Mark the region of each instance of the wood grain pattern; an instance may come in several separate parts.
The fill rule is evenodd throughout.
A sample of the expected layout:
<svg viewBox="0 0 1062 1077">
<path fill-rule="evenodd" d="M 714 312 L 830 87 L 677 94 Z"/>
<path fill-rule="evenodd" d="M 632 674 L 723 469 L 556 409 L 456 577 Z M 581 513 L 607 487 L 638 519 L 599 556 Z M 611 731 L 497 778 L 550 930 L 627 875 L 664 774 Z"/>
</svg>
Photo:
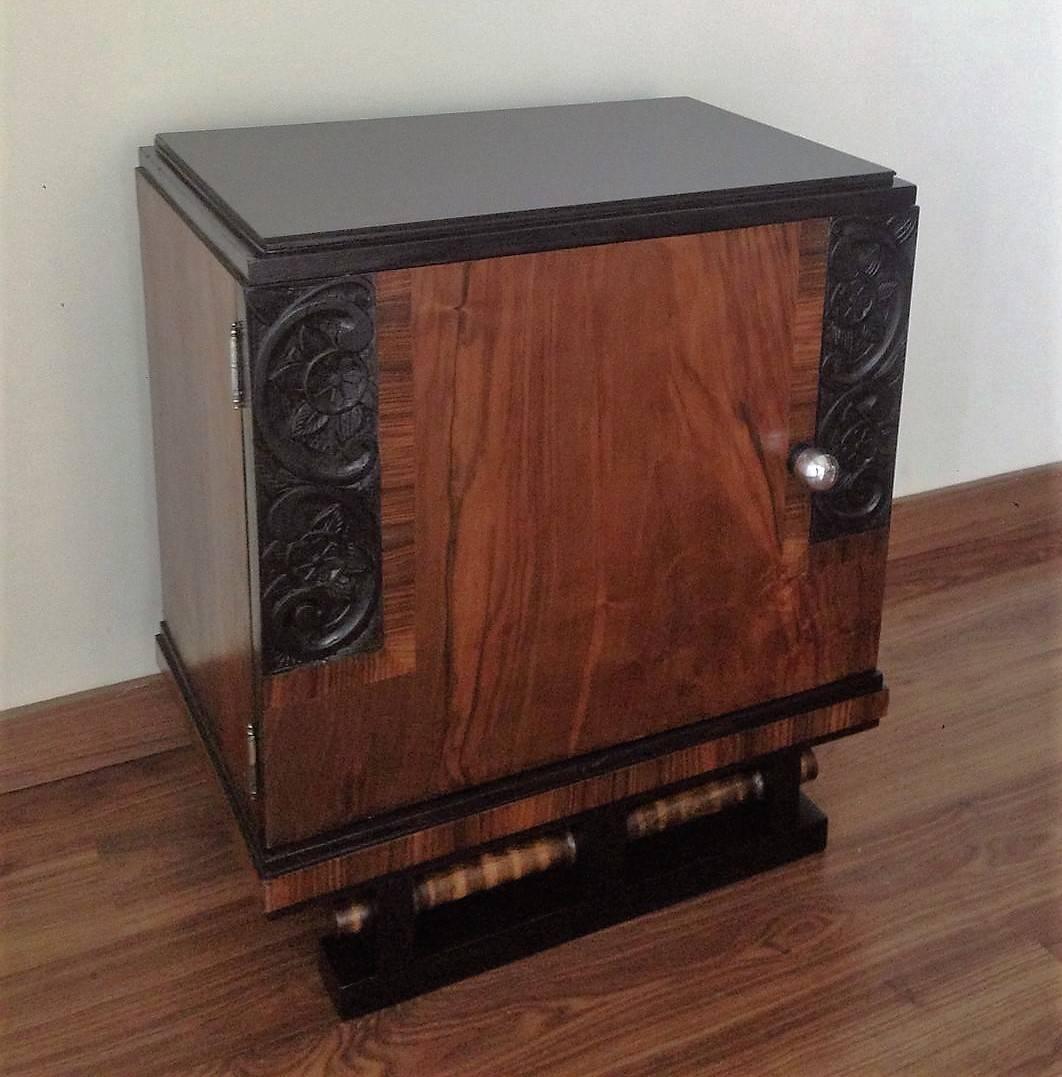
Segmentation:
<svg viewBox="0 0 1062 1077">
<path fill-rule="evenodd" d="M 1003 552 L 1008 564 L 1034 564 L 1062 554 L 1062 465 L 1052 464 L 895 500 L 889 544 L 888 589 L 893 599 L 931 587 L 941 589 L 992 574 L 997 566 L 983 554 L 986 547 Z M 179 702 L 168 702 L 160 682 L 152 676 L 11 709 L 0 715 L 0 734 L 4 747 L 0 768 L 0 791 L 44 783 L 169 749 L 188 740 L 187 725 Z"/>
<path fill-rule="evenodd" d="M 446 492 L 423 513 L 439 613 L 436 680 L 447 708 L 439 733 L 440 779 L 456 788 L 800 690 L 711 655 L 709 640 L 726 640 L 734 655 L 789 628 L 777 611 L 777 550 L 783 500 L 792 313 L 798 274 L 797 227 L 793 225 L 430 268 L 415 273 L 414 313 L 420 393 L 439 402 L 441 421 L 425 428 L 423 440 L 432 489 Z"/>
<path fill-rule="evenodd" d="M 1014 567 L 1048 561 L 1062 555 L 1062 463 L 1055 463 L 902 498 L 894 502 L 889 550 L 888 585 L 890 594 L 896 598 L 923 593 L 928 588 L 943 589 L 989 576 L 996 571 L 995 557 Z"/>
<path fill-rule="evenodd" d="M 190 732 L 181 705 L 172 695 L 160 674 L 142 677 L 0 712 L 0 793 L 54 781 L 189 744 Z"/>
<path fill-rule="evenodd" d="M 793 358 L 791 368 L 788 425 L 789 446 L 814 442 L 818 397 L 829 222 L 824 220 L 810 220 L 799 223 L 800 258 L 793 326 Z M 783 557 L 788 570 L 794 574 L 806 571 L 808 562 L 811 504 L 810 491 L 787 470 L 785 492 L 785 513 L 783 531 Z"/>
<path fill-rule="evenodd" d="M 997 566 L 983 554 L 986 547 L 1002 552 L 1008 564 L 1034 564 L 1062 554 L 1062 465 L 1052 464 L 895 500 L 889 544 L 888 589 L 892 598 L 921 593 L 928 585 L 940 589 L 993 574 Z M 179 702 L 168 702 L 160 682 L 152 676 L 11 709 L 0 715 L 0 733 L 4 747 L 0 768 L 0 791 L 44 783 L 170 749 L 188 740 L 187 725 Z"/>
<path fill-rule="evenodd" d="M 714 740 L 460 818 L 262 881 L 265 911 L 274 912 L 405 867 L 423 863 L 514 834 L 607 803 L 718 770 L 782 748 L 813 742 L 879 720 L 887 707 L 888 692 L 883 691 Z"/>
<path fill-rule="evenodd" d="M 893 674 L 892 718 L 872 734 L 822 746 L 815 797 L 831 814 L 831 842 L 826 854 L 579 941 L 360 1021 L 337 1025 L 315 969 L 314 940 L 324 925 L 310 909 L 265 921 L 237 839 L 217 823 L 228 809 L 191 747 L 0 797 L 3 857 L 0 879 L 0 1071 L 7 1075 L 106 1074 L 110 1077 L 385 1073 L 392 1077 L 498 1077 L 504 1073 L 555 1077 L 910 1074 L 1053 1074 L 1062 1070 L 1058 1032 L 1062 1024 L 1062 739 L 1058 734 L 1062 653 L 1062 556 L 1044 557 L 1049 532 L 1034 523 L 1050 500 L 1037 474 L 1009 479 L 1010 498 L 981 498 L 974 488 L 910 501 L 910 515 L 894 512 L 894 537 L 907 565 L 886 605 L 881 660 Z M 928 545 L 937 525 L 957 529 L 939 553 Z M 953 572 L 951 548 L 965 567 Z"/>
<path fill-rule="evenodd" d="M 411 280 L 416 470 L 416 672 L 364 686 L 341 671 L 321 674 L 316 692 L 278 695 L 263 718 L 269 844 L 293 842 L 353 820 L 825 683 L 874 667 L 886 540 L 881 532 L 807 550 L 807 496 L 788 479 L 791 422 L 804 434 L 813 415 L 822 306 L 824 221 L 405 270 L 398 283 L 379 273 L 378 287 L 398 290 Z"/>
<path fill-rule="evenodd" d="M 242 411 L 233 410 L 229 360 L 229 328 L 241 316 L 238 283 L 141 174 L 137 178 L 151 388 L 162 581 L 163 613 L 202 704 L 214 726 L 222 755 L 237 788 L 246 792 L 246 727 L 253 719 L 253 663 Z"/>
</svg>

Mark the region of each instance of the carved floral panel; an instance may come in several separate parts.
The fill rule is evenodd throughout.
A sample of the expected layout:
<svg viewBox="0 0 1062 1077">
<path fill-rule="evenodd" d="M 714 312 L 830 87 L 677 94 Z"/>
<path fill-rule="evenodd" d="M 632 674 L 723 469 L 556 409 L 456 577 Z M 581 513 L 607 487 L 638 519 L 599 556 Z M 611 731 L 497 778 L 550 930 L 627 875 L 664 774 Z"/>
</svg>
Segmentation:
<svg viewBox="0 0 1062 1077">
<path fill-rule="evenodd" d="M 829 241 L 817 421 L 816 446 L 838 457 L 842 478 L 830 492 L 813 495 L 811 537 L 813 542 L 874 529 L 889 521 L 918 215 L 917 207 L 886 218 L 845 217 L 833 219 Z"/>
<path fill-rule="evenodd" d="M 378 376 L 374 334 L 374 297 L 371 279 L 355 275 L 307 288 L 257 288 L 246 293 L 252 357 L 251 374 L 258 529 L 262 654 L 265 672 L 275 672 L 314 660 L 375 649 L 382 643 L 380 499 L 377 398 Z"/>
</svg>

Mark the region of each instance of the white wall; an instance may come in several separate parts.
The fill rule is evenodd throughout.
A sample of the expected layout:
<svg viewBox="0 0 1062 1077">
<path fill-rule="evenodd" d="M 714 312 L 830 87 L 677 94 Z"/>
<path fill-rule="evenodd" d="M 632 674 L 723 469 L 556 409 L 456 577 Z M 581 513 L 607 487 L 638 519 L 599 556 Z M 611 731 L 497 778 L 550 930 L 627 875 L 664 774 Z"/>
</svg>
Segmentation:
<svg viewBox="0 0 1062 1077">
<path fill-rule="evenodd" d="M 903 494 L 1062 458 L 1062 147 L 1062 6 L 1051 0 L 792 0 L 775 4 L 745 0 L 445 0 L 262 0 L 1 0 L 4 171 L 0 250 L 9 271 L 0 291 L 0 362 L 3 366 L 0 520 L 0 706 L 14 705 L 151 672 L 159 602 L 148 399 L 132 174 L 137 151 L 156 131 L 681 94 L 689 94 L 889 165 L 919 183 L 922 218 L 897 487 Z"/>
</svg>

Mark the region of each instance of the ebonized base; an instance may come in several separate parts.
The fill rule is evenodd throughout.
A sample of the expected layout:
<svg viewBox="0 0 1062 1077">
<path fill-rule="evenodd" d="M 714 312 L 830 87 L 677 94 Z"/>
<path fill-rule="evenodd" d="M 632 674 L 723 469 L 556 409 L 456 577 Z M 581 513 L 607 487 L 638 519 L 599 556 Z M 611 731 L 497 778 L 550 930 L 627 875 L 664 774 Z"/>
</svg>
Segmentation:
<svg viewBox="0 0 1062 1077">
<path fill-rule="evenodd" d="M 827 839 L 827 817 L 800 791 L 794 753 L 786 752 L 767 761 L 775 772 L 770 795 L 761 803 L 747 805 L 643 839 L 628 841 L 623 827 L 629 804 L 618 803 L 567 821 L 581 851 L 577 862 L 418 915 L 413 906 L 414 872 L 401 873 L 381 879 L 371 891 L 376 914 L 372 926 L 358 935 L 328 935 L 320 943 L 321 977 L 342 1019 L 363 1015 L 629 919 L 823 850 Z"/>
</svg>

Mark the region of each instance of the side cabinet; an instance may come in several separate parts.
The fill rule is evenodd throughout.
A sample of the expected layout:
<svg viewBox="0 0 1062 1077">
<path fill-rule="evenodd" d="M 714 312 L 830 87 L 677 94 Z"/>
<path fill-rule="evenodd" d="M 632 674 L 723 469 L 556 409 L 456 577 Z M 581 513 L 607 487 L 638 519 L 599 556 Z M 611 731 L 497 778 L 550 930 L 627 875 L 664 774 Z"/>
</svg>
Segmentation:
<svg viewBox="0 0 1062 1077">
<path fill-rule="evenodd" d="M 877 652 L 917 217 L 913 188 L 879 167 L 684 99 L 503 113 L 165 135 L 142 151 L 138 182 L 155 434 L 164 617 L 158 643 L 220 772 L 263 884 L 266 911 L 338 894 L 338 932 L 325 947 L 326 976 L 342 1012 L 361 1012 L 534 948 L 533 920 L 553 942 L 823 846 L 826 824 L 798 787 L 814 775 L 813 744 L 877 725 L 887 702 Z M 489 920 L 508 904 L 547 902 L 489 939 L 469 936 L 455 909 Z M 674 141 L 674 165 L 647 171 L 630 155 L 694 125 L 701 141 Z M 538 138 L 558 144 L 533 197 L 522 158 Z M 496 157 L 469 192 L 459 185 L 488 130 Z M 584 144 L 589 130 L 610 147 L 606 173 Z"/>
</svg>

